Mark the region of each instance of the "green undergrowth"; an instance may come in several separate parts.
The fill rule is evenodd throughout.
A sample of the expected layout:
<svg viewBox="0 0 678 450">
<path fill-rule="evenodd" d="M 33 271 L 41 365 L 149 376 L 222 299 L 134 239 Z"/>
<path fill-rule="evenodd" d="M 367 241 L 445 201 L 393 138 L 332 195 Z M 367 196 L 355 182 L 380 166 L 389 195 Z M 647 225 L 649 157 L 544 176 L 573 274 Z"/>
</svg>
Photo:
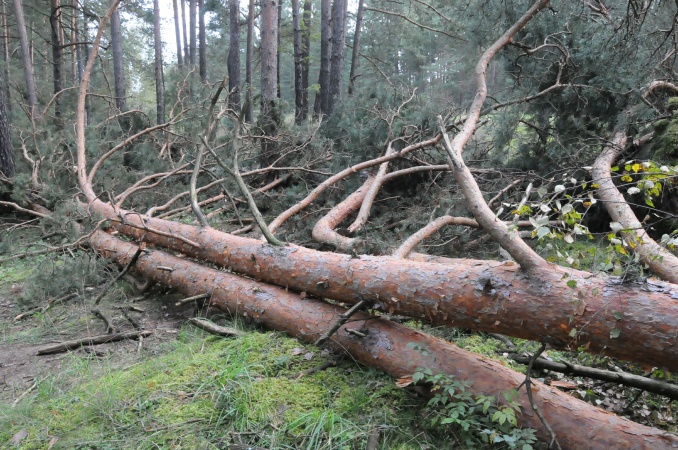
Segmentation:
<svg viewBox="0 0 678 450">
<path fill-rule="evenodd" d="M 450 444 L 450 437 L 430 430 L 422 414 L 423 402 L 395 386 L 393 379 L 349 361 L 342 361 L 336 366 L 298 378 L 297 373 L 323 364 L 331 355 L 321 356 L 317 348 L 303 346 L 299 341 L 278 333 L 250 331 L 235 339 L 208 338 L 202 333 L 184 329 L 176 341 L 164 344 L 160 356 L 143 358 L 127 367 L 114 368 L 108 359 L 71 354 L 67 370 L 41 379 L 36 389 L 15 408 L 0 407 L 0 443 L 6 443 L 22 429 L 28 432 L 19 449 L 47 449 L 51 440 L 58 439 L 52 448 L 85 449 L 149 449 L 158 448 L 191 449 L 228 448 L 228 444 L 239 443 L 277 449 L 365 448 L 369 432 L 376 427 L 381 430 L 380 449 L 397 449 L 442 448 Z"/>
</svg>

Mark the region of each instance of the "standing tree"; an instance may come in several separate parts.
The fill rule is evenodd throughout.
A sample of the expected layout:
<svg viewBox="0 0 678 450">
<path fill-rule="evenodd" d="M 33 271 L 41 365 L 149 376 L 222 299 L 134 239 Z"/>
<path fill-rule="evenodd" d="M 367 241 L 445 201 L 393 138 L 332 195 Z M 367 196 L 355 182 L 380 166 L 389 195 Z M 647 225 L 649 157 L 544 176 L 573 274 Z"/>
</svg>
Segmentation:
<svg viewBox="0 0 678 450">
<path fill-rule="evenodd" d="M 278 157 L 278 145 L 276 141 L 279 118 L 277 107 L 277 94 L 278 28 L 278 0 L 262 0 L 261 5 L 261 110 L 260 124 L 264 133 L 265 137 L 261 142 L 261 167 L 266 167 L 273 163 Z"/>
<path fill-rule="evenodd" d="M 310 66 L 310 48 L 311 24 L 313 0 L 304 0 L 303 24 L 302 37 L 302 51 L 301 55 L 302 65 L 301 92 L 302 90 L 302 110 L 301 119 L 305 120 L 308 114 L 309 109 L 308 100 L 309 78 Z"/>
<path fill-rule="evenodd" d="M 254 15 L 254 9 L 255 7 L 254 0 L 249 0 L 247 25 L 246 50 L 246 67 L 245 71 L 246 81 L 245 118 L 245 122 L 252 123 L 253 119 L 252 90 L 252 73 L 253 43 Z"/>
<path fill-rule="evenodd" d="M 200 79 L 203 83 L 207 83 L 207 73 L 206 50 L 206 40 L 205 15 L 204 0 L 198 0 L 198 23 L 199 31 L 198 29 L 199 51 L 199 71 Z"/>
<path fill-rule="evenodd" d="M 111 27 L 111 44 L 113 52 L 114 84 L 115 99 L 117 108 L 123 113 L 126 109 L 126 84 L 123 60 L 122 37 L 120 18 L 119 11 L 116 9 L 110 19 Z M 117 0 L 110 0 L 112 5 Z"/>
<path fill-rule="evenodd" d="M 177 0 L 173 0 L 173 8 L 175 31 L 177 62 L 178 66 L 181 67 L 183 64 L 182 48 L 181 41 L 179 14 Z M 183 0 L 181 0 L 181 1 L 183 5 Z"/>
<path fill-rule="evenodd" d="M 360 44 L 361 31 L 364 12 L 364 0 L 359 0 L 354 36 L 351 64 L 349 79 L 348 94 L 349 96 L 353 95 L 355 87 L 355 81 L 358 76 L 357 71 L 359 66 Z"/>
<path fill-rule="evenodd" d="M 319 93 L 316 95 L 314 103 L 314 112 L 316 115 L 327 114 L 329 105 L 329 96 L 330 68 L 331 61 L 330 56 L 330 44 L 332 28 L 331 27 L 331 5 L 330 0 L 321 0 L 321 29 L 320 68 L 318 81 L 319 87 Z"/>
<path fill-rule="evenodd" d="M 303 121 L 304 117 L 303 111 L 304 103 L 303 105 L 302 58 L 302 44 L 299 4 L 299 0 L 292 0 L 293 28 L 293 42 L 294 64 L 295 107 L 295 122 L 299 124 Z"/>
<path fill-rule="evenodd" d="M 61 39 L 61 15 L 60 0 L 50 0 L 50 19 L 51 37 L 52 57 L 54 93 L 55 97 L 54 102 L 54 113 L 56 121 L 56 126 L 59 130 L 63 125 L 61 121 L 61 106 L 60 93 L 63 88 L 62 75 L 62 59 L 63 47 Z"/>
<path fill-rule="evenodd" d="M 192 68 L 195 67 L 196 61 L 197 46 L 196 25 L 196 0 L 189 0 L 189 33 L 190 37 L 189 48 L 189 64 Z"/>
<path fill-rule="evenodd" d="M 229 104 L 232 109 L 239 110 L 240 106 L 240 35 L 239 4 L 239 0 L 229 0 L 229 49 L 227 65 L 229 80 Z"/>
<path fill-rule="evenodd" d="M 189 48 L 189 38 L 187 33 L 186 22 L 187 24 L 186 17 L 186 9 L 185 5 L 187 0 L 179 0 L 181 4 L 181 20 L 183 36 L 184 60 L 183 58 L 184 63 L 190 66 L 191 65 L 190 61 Z"/>
<path fill-rule="evenodd" d="M 22 64 L 26 86 L 26 92 L 28 100 L 28 105 L 29 115 L 35 119 L 39 119 L 39 113 L 37 98 L 31 54 L 23 9 L 22 0 L 14 0 L 14 7 L 18 34 L 20 43 Z"/>
<path fill-rule="evenodd" d="M 9 48 L 9 30 L 8 28 L 5 2 L 1 2 L 0 6 L 2 15 L 1 20 L 1 25 L 2 39 L 0 39 L 0 43 L 3 61 L 3 65 L 4 83 L 2 87 L 4 91 L 7 110 L 11 112 L 10 89 L 9 91 L 10 84 L 9 61 L 10 61 Z"/>
<path fill-rule="evenodd" d="M 9 118 L 7 113 L 6 102 L 4 95 L 4 89 L 0 89 L 0 174 L 7 178 L 11 178 L 14 176 L 15 170 L 14 156 L 9 133 Z M 4 85 L 5 80 L 2 81 Z"/>
<path fill-rule="evenodd" d="M 336 101 L 341 97 L 341 90 L 343 77 L 344 57 L 347 15 L 347 0 L 334 0 L 332 8 L 332 21 L 331 54 L 330 71 L 329 94 L 327 101 L 327 108 L 325 112 L 331 116 Z"/>
<path fill-rule="evenodd" d="M 160 22 L 160 15 L 159 0 L 154 0 L 154 42 L 155 64 L 156 99 L 157 124 L 165 123 L 164 83 L 162 45 Z"/>
</svg>

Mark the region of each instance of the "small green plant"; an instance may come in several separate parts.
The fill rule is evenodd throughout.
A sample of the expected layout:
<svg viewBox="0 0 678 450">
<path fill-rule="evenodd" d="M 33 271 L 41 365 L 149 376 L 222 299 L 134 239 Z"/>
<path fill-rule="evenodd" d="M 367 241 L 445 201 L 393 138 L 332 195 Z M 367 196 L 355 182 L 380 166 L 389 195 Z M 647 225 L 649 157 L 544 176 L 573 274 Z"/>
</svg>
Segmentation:
<svg viewBox="0 0 678 450">
<path fill-rule="evenodd" d="M 483 444 L 492 446 L 496 448 L 503 448 L 529 450 L 537 440 L 533 429 L 519 427 L 517 414 L 520 414 L 520 405 L 517 400 L 517 391 L 508 391 L 504 393 L 505 401 L 501 406 L 493 396 L 479 395 L 472 395 L 467 391 L 468 383 L 445 374 L 435 374 L 429 369 L 420 369 L 412 376 L 413 382 L 430 385 L 433 396 L 428 403 L 432 418 L 430 423 L 434 426 L 440 426 L 451 425 L 457 428 L 459 438 L 466 445 L 473 448 Z"/>
</svg>

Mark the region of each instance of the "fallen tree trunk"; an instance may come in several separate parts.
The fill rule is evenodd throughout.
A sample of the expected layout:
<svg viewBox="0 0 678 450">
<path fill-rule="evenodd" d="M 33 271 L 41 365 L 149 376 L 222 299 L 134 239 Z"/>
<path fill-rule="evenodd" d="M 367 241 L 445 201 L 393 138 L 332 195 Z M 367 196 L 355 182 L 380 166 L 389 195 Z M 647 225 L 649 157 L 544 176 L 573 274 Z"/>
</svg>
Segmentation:
<svg viewBox="0 0 678 450">
<path fill-rule="evenodd" d="M 175 288 L 187 296 L 210 292 L 210 302 L 217 307 L 277 330 L 286 332 L 308 342 L 315 342 L 346 309 L 319 300 L 301 299 L 299 295 L 280 288 L 207 267 L 155 250 L 140 257 L 135 266 L 139 273 L 151 280 Z M 427 367 L 436 373 L 444 373 L 471 382 L 470 392 L 477 394 L 491 395 L 503 400 L 503 393 L 520 385 L 524 376 L 494 361 L 461 349 L 452 344 L 398 324 L 359 312 L 352 316 L 352 321 L 339 329 L 329 341 L 336 349 L 348 352 L 354 359 L 396 377 L 409 376 L 419 368 Z M 534 400 L 556 434 L 562 447 L 572 449 L 595 448 L 657 449 L 678 447 L 678 436 L 641 425 L 602 410 L 535 381 L 533 389 Z M 98 230 L 92 237 L 92 245 L 122 266 L 128 264 L 137 249 L 136 245 L 124 242 Z M 526 394 L 520 391 L 519 398 L 523 413 L 520 418 L 523 426 L 534 428 L 543 439 L 549 437 L 535 413 L 531 409 Z M 346 327 L 361 330 L 367 337 L 359 338 L 347 332 Z"/>
<path fill-rule="evenodd" d="M 675 352 L 678 338 L 678 286 L 654 281 L 622 285 L 613 279 L 551 264 L 525 274 L 516 263 L 451 258 L 445 265 L 371 256 L 352 256 L 312 250 L 297 246 L 273 247 L 263 242 L 230 235 L 211 228 L 200 228 L 143 216 L 133 213 L 123 214 L 130 225 L 121 224 L 116 213 L 110 205 L 94 199 L 89 208 L 101 215 L 118 220 L 110 225 L 120 232 L 182 253 L 285 288 L 351 303 L 367 298 L 374 308 L 427 321 L 433 324 L 468 328 L 538 341 L 547 338 L 555 348 L 568 349 L 583 348 L 591 352 L 667 368 L 677 372 L 678 364 Z M 144 230 L 144 226 L 160 231 L 163 235 Z M 198 244 L 190 245 L 181 239 Z"/>
</svg>

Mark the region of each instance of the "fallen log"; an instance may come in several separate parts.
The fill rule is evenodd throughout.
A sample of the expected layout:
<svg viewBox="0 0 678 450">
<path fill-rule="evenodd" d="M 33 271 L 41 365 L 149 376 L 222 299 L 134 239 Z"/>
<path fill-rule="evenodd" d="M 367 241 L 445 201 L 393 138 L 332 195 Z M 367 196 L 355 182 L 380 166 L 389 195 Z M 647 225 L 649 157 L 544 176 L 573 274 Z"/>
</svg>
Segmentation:
<svg viewBox="0 0 678 450">
<path fill-rule="evenodd" d="M 121 333 L 100 335 L 96 336 L 87 337 L 55 344 L 44 347 L 38 350 L 37 354 L 38 356 L 64 352 L 71 350 L 77 349 L 84 346 L 98 345 L 113 342 L 129 339 L 136 339 L 150 336 L 154 332 L 150 331 L 131 331 Z"/>
<path fill-rule="evenodd" d="M 235 272 L 297 291 L 351 303 L 367 298 L 374 308 L 427 321 L 435 325 L 461 327 L 537 341 L 547 338 L 556 349 L 583 349 L 587 351 L 678 371 L 675 349 L 678 344 L 678 286 L 653 280 L 642 283 L 622 284 L 614 279 L 551 264 L 525 273 L 516 263 L 465 259 L 446 259 L 446 264 L 439 264 L 363 255 L 359 257 L 312 250 L 297 246 L 273 247 L 261 241 L 234 236 L 209 228 L 200 228 L 129 213 L 123 216 L 133 226 L 111 222 L 113 228 L 129 236 L 203 260 L 210 261 Z M 89 208 L 105 217 L 117 217 L 110 205 L 94 199 Z M 148 228 L 163 231 L 163 236 L 141 229 L 142 219 Z M 199 247 L 188 246 L 179 237 L 197 243 Z"/>
<path fill-rule="evenodd" d="M 285 332 L 311 343 L 324 333 L 346 309 L 319 300 L 303 299 L 295 293 L 233 274 L 205 267 L 183 258 L 178 258 L 156 250 L 140 257 L 135 267 L 142 275 L 166 286 L 171 286 L 186 295 L 211 292 L 210 302 L 216 307 L 274 329 Z M 352 323 L 343 325 L 328 342 L 337 349 L 348 353 L 356 360 L 396 377 L 408 376 L 424 366 L 436 373 L 445 373 L 470 382 L 470 393 L 490 395 L 501 400 L 504 392 L 520 386 L 524 376 L 492 360 L 461 349 L 453 344 L 398 324 L 359 312 L 352 316 Z M 602 410 L 536 381 L 533 388 L 534 400 L 555 432 L 562 448 L 577 449 L 585 448 L 648 449 L 675 448 L 678 444 L 678 436 L 641 425 Z M 91 241 L 93 246 L 123 267 L 127 264 L 135 252 L 137 247 L 102 232 L 95 232 Z M 535 413 L 531 410 L 525 392 L 520 390 L 519 397 L 523 412 L 520 419 L 523 426 L 534 428 L 543 439 L 548 437 Z M 365 337 L 359 338 L 347 332 L 349 326 L 360 331 Z M 173 267 L 172 271 L 158 270 L 158 266 Z"/>
</svg>

